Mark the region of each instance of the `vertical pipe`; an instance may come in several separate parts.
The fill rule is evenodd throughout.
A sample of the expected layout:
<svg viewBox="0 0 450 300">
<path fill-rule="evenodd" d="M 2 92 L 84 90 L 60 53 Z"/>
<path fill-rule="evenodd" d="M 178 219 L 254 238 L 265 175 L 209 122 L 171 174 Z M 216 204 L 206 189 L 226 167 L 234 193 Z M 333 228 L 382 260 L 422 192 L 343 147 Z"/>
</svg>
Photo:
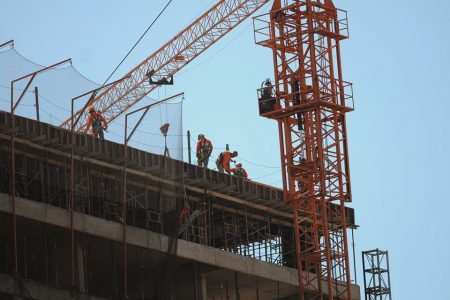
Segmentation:
<svg viewBox="0 0 450 300">
<path fill-rule="evenodd" d="M 86 236 L 84 235 L 82 236 L 83 252 L 83 267 L 85 283 L 85 292 L 88 293 L 89 293 L 89 280 L 88 275 L 89 273 L 87 267 L 87 251 Z"/>
<path fill-rule="evenodd" d="M 27 239 L 25 235 L 24 234 L 23 240 L 24 244 L 23 248 L 24 246 L 24 275 L 25 279 L 28 279 L 28 273 L 27 256 Z"/>
<path fill-rule="evenodd" d="M 365 300 L 367 300 L 366 286 L 367 286 L 366 280 L 366 276 L 365 259 L 365 252 L 362 252 L 362 258 L 363 270 L 363 274 L 364 288 Z"/>
<path fill-rule="evenodd" d="M 355 284 L 357 284 L 357 280 L 356 265 L 355 249 L 354 234 L 354 230 L 353 228 L 351 229 L 352 245 L 353 258 L 354 270 Z"/>
<path fill-rule="evenodd" d="M 240 300 L 240 296 L 239 283 L 239 279 L 238 272 L 234 272 L 235 274 L 234 273 L 235 281 L 235 288 L 236 296 L 236 300 Z"/>
<path fill-rule="evenodd" d="M 91 205 L 91 201 L 92 193 L 91 186 L 93 189 L 93 186 L 91 182 L 91 172 L 90 164 L 88 163 L 86 163 L 86 174 L 87 180 L 86 178 L 87 194 L 87 208 L 84 200 L 82 203 L 82 212 L 89 215 L 91 214 L 91 208 L 90 210 Z"/>
<path fill-rule="evenodd" d="M 228 280 L 225 281 L 226 291 L 226 299 L 229 300 L 229 296 L 228 285 Z"/>
<path fill-rule="evenodd" d="M 112 295 L 114 296 L 111 298 L 115 299 L 117 298 L 119 294 L 118 291 L 118 283 L 116 271 L 116 264 L 114 246 L 114 242 L 112 241 L 110 241 L 110 254 L 112 282 L 113 290 Z M 95 283 L 92 284 L 95 286 Z"/>
<path fill-rule="evenodd" d="M 142 263 L 142 257 L 141 257 L 140 274 L 141 293 L 141 298 L 144 299 L 145 299 L 145 291 L 144 274 L 144 265 Z"/>
<path fill-rule="evenodd" d="M 198 263 L 194 262 L 193 267 L 193 274 L 194 286 L 195 300 L 198 300 L 198 284 L 197 279 L 198 281 L 197 276 L 197 264 Z"/>
<path fill-rule="evenodd" d="M 74 173 L 75 175 L 74 168 L 74 146 L 75 148 L 74 139 L 74 121 L 72 117 L 71 122 L 71 156 L 70 179 L 70 220 L 71 242 L 71 287 L 74 288 L 75 286 L 75 261 L 74 257 L 75 253 L 74 244 L 74 211 L 73 213 L 74 205 Z M 74 99 L 71 102 L 71 116 L 73 116 L 74 106 Z"/>
<path fill-rule="evenodd" d="M 256 299 L 259 300 L 260 300 L 259 293 L 259 282 L 257 277 L 256 280 Z"/>
<path fill-rule="evenodd" d="M 36 86 L 34 90 L 35 98 L 36 117 L 37 121 L 40 122 L 39 107 L 39 100 L 38 87 Z"/>
<path fill-rule="evenodd" d="M 43 204 L 44 203 L 46 203 L 45 196 L 45 181 L 44 168 L 44 164 L 42 161 L 43 157 L 42 156 L 39 162 L 40 174 L 41 187 L 42 199 Z M 41 129 L 39 125 L 39 136 L 41 133 Z"/>
<path fill-rule="evenodd" d="M 189 129 L 187 132 L 187 136 L 188 152 L 188 158 L 189 164 L 193 163 L 191 161 L 191 141 L 190 143 L 191 137 Z"/>
<path fill-rule="evenodd" d="M 247 208 L 245 210 L 245 217 L 246 237 L 244 252 L 245 257 L 247 254 L 248 256 L 247 249 L 250 245 L 249 236 L 249 227 L 248 223 Z"/>
<path fill-rule="evenodd" d="M 11 82 L 10 90 L 11 94 L 11 165 L 10 184 L 11 188 L 10 188 L 12 211 L 13 235 L 13 244 L 14 266 L 14 273 L 18 275 L 18 271 L 17 238 L 16 210 L 15 203 L 15 129 L 14 106 L 14 84 L 15 83 Z"/>
<path fill-rule="evenodd" d="M 125 299 L 128 299 L 127 276 L 127 241 L 126 210 L 127 188 L 127 161 L 128 157 L 127 148 L 127 132 L 128 120 L 126 115 L 125 119 L 125 123 L 124 146 L 124 155 L 123 178 L 123 202 L 122 207 L 123 221 L 123 240 L 124 246 L 123 244 L 124 250 L 124 293 Z"/>
<path fill-rule="evenodd" d="M 46 283 L 49 284 L 49 270 L 48 249 L 48 245 L 47 228 L 47 224 L 45 223 L 43 223 L 43 232 L 44 238 L 43 236 L 44 246 L 44 257 L 45 269 L 45 273 Z"/>
<path fill-rule="evenodd" d="M 304 288 L 303 284 L 304 284 L 303 276 L 302 261 L 300 243 L 300 229 L 298 211 L 298 203 L 294 201 L 291 205 L 293 210 L 294 232 L 294 241 L 295 245 L 294 249 L 295 253 L 295 258 L 297 267 L 297 271 L 300 293 L 300 300 L 304 300 Z"/>
<path fill-rule="evenodd" d="M 25 173 L 25 179 L 28 173 L 27 165 L 27 155 L 26 151 L 23 155 L 23 159 L 21 159 L 22 163 L 22 171 L 24 175 Z M 23 193 L 25 198 L 28 199 L 29 199 L 28 187 L 28 183 L 26 183 L 25 185 L 24 183 Z"/>
<path fill-rule="evenodd" d="M 382 281 L 383 283 L 381 267 L 380 253 L 381 253 L 379 249 L 377 247 L 376 252 L 377 264 L 376 266 L 378 278 L 378 284 L 381 289 L 382 286 Z M 380 300 L 382 300 L 382 295 L 380 295 Z M 376 298 L 377 300 L 377 297 Z"/>
<path fill-rule="evenodd" d="M 386 257 L 387 271 L 388 280 L 389 296 L 389 300 L 391 300 L 391 290 L 390 275 L 389 258 L 388 251 L 385 252 Z"/>
<path fill-rule="evenodd" d="M 57 249 L 56 240 L 56 236 L 55 236 L 53 241 L 53 245 L 54 263 L 54 267 L 55 283 L 54 283 L 57 287 L 58 283 L 58 264 Z"/>
<path fill-rule="evenodd" d="M 220 290 L 220 299 L 223 300 L 223 284 L 222 271 L 223 270 L 219 269 L 219 274 Z"/>
<path fill-rule="evenodd" d="M 225 250 L 229 251 L 228 241 L 226 225 L 226 220 L 224 210 L 224 206 L 222 206 L 222 216 L 223 226 L 223 230 L 224 242 Z"/>
<path fill-rule="evenodd" d="M 213 222 L 213 210 L 211 201 L 211 197 L 207 197 L 208 209 L 208 223 L 209 221 L 208 228 L 209 233 L 208 236 L 208 244 L 209 246 L 213 246 L 213 240 L 214 242 L 213 235 L 213 229 L 214 231 Z M 206 173 L 206 169 L 205 172 L 203 173 Z"/>
<path fill-rule="evenodd" d="M 281 282 L 277 281 L 277 300 L 281 299 L 280 298 L 280 283 Z"/>
<path fill-rule="evenodd" d="M 86 293 L 86 283 L 85 270 L 84 251 L 85 253 L 84 245 L 82 242 L 83 237 L 79 235 L 78 236 L 76 243 L 76 249 L 78 273 L 78 291 L 82 293 Z"/>
</svg>

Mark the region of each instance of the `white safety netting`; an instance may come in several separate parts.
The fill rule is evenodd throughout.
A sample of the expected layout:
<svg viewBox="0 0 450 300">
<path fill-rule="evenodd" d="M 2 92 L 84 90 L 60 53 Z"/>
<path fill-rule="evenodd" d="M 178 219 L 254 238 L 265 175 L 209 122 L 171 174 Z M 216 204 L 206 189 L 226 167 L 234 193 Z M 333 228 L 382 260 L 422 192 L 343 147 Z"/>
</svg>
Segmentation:
<svg viewBox="0 0 450 300">
<path fill-rule="evenodd" d="M 72 64 L 67 63 L 59 67 L 53 68 L 44 72 L 37 74 L 26 91 L 20 103 L 14 113 L 32 119 L 37 119 L 35 86 L 38 92 L 39 114 L 40 121 L 58 126 L 71 116 L 71 99 L 101 86 L 90 80 L 78 72 Z M 170 157 L 177 160 L 183 160 L 182 111 L 182 98 L 178 97 L 168 102 L 157 105 L 150 109 L 130 140 L 128 145 L 150 152 L 163 155 L 166 148 Z M 11 81 L 46 67 L 29 60 L 22 56 L 11 44 L 0 49 L 0 110 L 10 112 L 11 86 Z M 105 134 L 106 138 L 123 144 L 125 131 L 124 116 L 122 115 L 109 125 L 108 130 Z M 31 78 L 26 78 L 14 83 L 13 98 L 16 103 Z M 129 117 L 128 124 L 128 134 L 132 130 L 141 114 L 137 113 Z M 75 101 L 74 106 L 75 111 L 83 107 L 90 95 L 88 95 Z M 152 99 L 147 97 L 142 100 L 142 106 L 162 99 Z M 166 136 L 161 132 L 160 127 L 166 123 L 170 124 Z M 127 113 L 137 108 L 133 106 Z"/>
</svg>

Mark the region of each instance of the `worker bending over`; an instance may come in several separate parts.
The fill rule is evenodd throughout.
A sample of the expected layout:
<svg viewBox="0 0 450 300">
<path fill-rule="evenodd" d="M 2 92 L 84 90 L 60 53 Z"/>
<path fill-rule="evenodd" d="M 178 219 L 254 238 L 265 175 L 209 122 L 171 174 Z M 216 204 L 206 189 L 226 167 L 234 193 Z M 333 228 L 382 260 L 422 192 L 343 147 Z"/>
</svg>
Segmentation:
<svg viewBox="0 0 450 300">
<path fill-rule="evenodd" d="M 248 175 L 245 169 L 243 168 L 241 163 L 238 163 L 236 166 L 236 168 L 230 169 L 230 172 L 234 173 L 232 174 L 238 177 L 248 178 Z"/>
<path fill-rule="evenodd" d="M 238 152 L 236 151 L 231 152 L 227 150 L 227 151 L 220 153 L 219 157 L 217 158 L 216 163 L 219 172 L 224 173 L 224 171 L 228 173 L 229 175 L 231 172 L 230 162 L 236 162 L 231 158 L 233 158 L 238 156 Z"/>
<path fill-rule="evenodd" d="M 211 155 L 213 148 L 213 146 L 210 140 L 206 139 L 204 135 L 203 134 L 199 134 L 198 136 L 198 140 L 196 150 L 196 154 L 198 161 L 198 165 L 207 168 L 209 160 L 209 158 Z"/>
<path fill-rule="evenodd" d="M 92 136 L 99 138 L 104 139 L 104 135 L 103 130 L 107 130 L 107 123 L 105 119 L 100 113 L 95 110 L 94 106 L 90 106 L 88 109 L 89 116 L 87 122 L 86 126 L 86 130 L 89 130 L 92 125 L 91 132 Z"/>
</svg>

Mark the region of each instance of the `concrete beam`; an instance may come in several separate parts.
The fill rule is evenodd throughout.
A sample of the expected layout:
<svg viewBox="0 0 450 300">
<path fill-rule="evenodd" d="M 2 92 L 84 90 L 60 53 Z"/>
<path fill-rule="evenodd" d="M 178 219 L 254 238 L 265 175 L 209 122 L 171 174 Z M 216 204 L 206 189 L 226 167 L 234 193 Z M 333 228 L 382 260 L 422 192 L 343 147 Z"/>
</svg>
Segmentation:
<svg viewBox="0 0 450 300">
<path fill-rule="evenodd" d="M 242 256 L 211 247 L 190 242 L 183 240 L 178 240 L 177 256 L 179 257 L 223 268 L 292 284 L 297 284 L 297 274 L 295 269 L 283 267 Z M 70 214 L 68 210 L 63 209 L 50 205 L 16 197 L 16 212 L 18 216 L 42 222 L 63 228 L 70 229 Z M 74 215 L 74 229 L 77 231 L 102 238 L 119 242 L 123 242 L 122 224 L 75 212 Z M 128 244 L 161 252 L 167 252 L 169 238 L 165 235 L 160 234 L 131 226 L 127 226 Z M 9 195 L 0 192 L 0 211 L 8 213 L 11 213 L 11 201 Z"/>
<path fill-rule="evenodd" d="M 297 270 L 291 268 L 280 266 L 239 255 L 211 247 L 182 240 L 179 240 L 177 247 L 177 256 L 185 259 L 202 263 L 217 267 L 288 284 L 298 286 Z M 70 229 L 70 214 L 68 210 L 38 202 L 16 197 L 16 214 L 18 216 L 42 222 L 63 228 Z M 117 223 L 92 216 L 75 212 L 74 215 L 74 229 L 79 232 L 118 242 L 123 242 L 123 224 Z M 167 236 L 131 226 L 127 226 L 128 244 L 147 249 L 165 253 L 167 252 L 169 239 Z M 11 214 L 12 210 L 10 196 L 0 192 L 0 211 Z M 354 294 L 354 299 L 359 299 L 359 286 L 353 286 Z"/>
</svg>

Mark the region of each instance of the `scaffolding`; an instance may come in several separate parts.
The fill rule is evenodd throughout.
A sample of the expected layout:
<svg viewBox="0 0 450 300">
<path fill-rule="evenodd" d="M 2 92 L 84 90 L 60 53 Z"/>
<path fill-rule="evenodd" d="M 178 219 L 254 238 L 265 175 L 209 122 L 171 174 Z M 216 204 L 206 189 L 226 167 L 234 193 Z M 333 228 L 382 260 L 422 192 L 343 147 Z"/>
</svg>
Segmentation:
<svg viewBox="0 0 450 300">
<path fill-rule="evenodd" d="M 126 217 L 123 216 L 123 177 L 124 145 L 82 134 L 75 134 L 72 145 L 71 132 L 48 124 L 15 115 L 14 179 L 15 198 L 25 199 L 70 211 L 71 161 L 73 156 L 73 212 L 95 217 L 167 235 L 175 222 L 169 208 L 161 204 L 158 193 L 170 195 L 174 190 L 168 187 L 178 183 L 171 180 L 172 176 L 161 176 L 161 167 L 166 174 L 183 174 L 190 216 L 180 227 L 180 239 L 264 261 L 273 264 L 295 268 L 296 264 L 291 211 L 282 201 L 282 190 L 172 159 L 165 160 L 163 156 L 128 147 L 127 154 Z M 117 271 L 118 262 L 113 258 L 123 254 L 123 247 L 108 241 L 101 242 L 110 248 L 111 253 L 100 259 L 95 251 L 97 244 L 88 236 L 74 231 L 73 240 L 74 251 L 70 251 L 71 235 L 56 227 L 42 223 L 30 222 L 20 217 L 15 231 L 11 215 L 1 215 L 3 220 L 0 242 L 0 273 L 11 274 L 16 270 L 19 276 L 58 286 L 70 287 L 75 290 L 83 289 L 95 295 L 123 295 L 124 280 L 128 281 L 129 289 L 143 290 L 140 280 L 125 279 L 122 272 Z M 10 194 L 12 182 L 11 145 L 11 114 L 0 111 L 0 194 Z M 130 269 L 134 270 L 134 264 L 141 265 L 144 273 L 149 272 L 144 263 L 134 256 L 139 256 L 140 250 L 129 247 Z M 111 278 L 102 278 L 98 271 L 100 261 L 104 261 L 108 256 L 111 261 L 107 264 L 111 267 Z M 82 268 L 86 275 L 84 281 L 73 274 Z M 16 236 L 17 248 L 12 247 L 14 234 Z M 348 208 L 348 216 L 354 216 L 352 210 Z M 349 217 L 348 224 L 354 224 L 354 220 Z M 101 286 L 114 287 L 105 291 Z M 17 268 L 13 258 L 17 257 Z"/>
<path fill-rule="evenodd" d="M 365 300 L 391 300 L 391 290 L 390 277 L 389 260 L 388 251 L 384 251 L 377 248 L 377 249 L 362 252 L 362 260 L 363 264 L 364 280 Z"/>
</svg>

